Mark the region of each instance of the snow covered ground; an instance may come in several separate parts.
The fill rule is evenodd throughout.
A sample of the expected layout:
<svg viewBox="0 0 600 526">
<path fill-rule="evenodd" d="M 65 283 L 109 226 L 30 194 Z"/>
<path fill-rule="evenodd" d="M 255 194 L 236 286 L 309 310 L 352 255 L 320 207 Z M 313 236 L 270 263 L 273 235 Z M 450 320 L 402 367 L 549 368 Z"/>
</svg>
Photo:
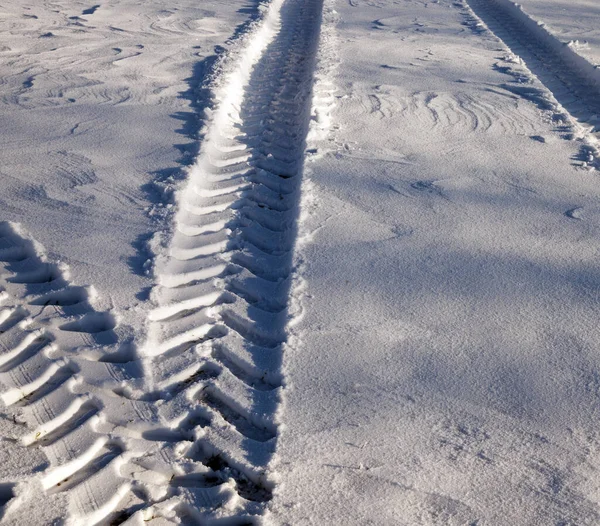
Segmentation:
<svg viewBox="0 0 600 526">
<path fill-rule="evenodd" d="M 277 451 L 282 482 L 276 505 L 281 524 L 596 524 L 599 520 L 597 475 L 598 415 L 597 241 L 599 224 L 598 173 L 578 167 L 579 143 L 566 139 L 572 128 L 557 110 L 550 94 L 463 3 L 404 3 L 354 2 L 337 4 L 340 63 L 336 78 L 338 102 L 329 152 L 308 163 L 306 192 L 311 196 L 300 253 L 304 318 L 292 329 L 296 343 L 287 358 L 285 424 Z"/>
<path fill-rule="evenodd" d="M 520 2 L 526 13 L 536 20 L 546 24 L 549 31 L 553 33 L 561 42 L 571 43 L 580 54 L 595 65 L 600 65 L 600 28 L 597 22 L 600 15 L 600 6 L 593 0 L 579 0 L 572 2 L 561 0 L 521 0 Z"/>
<path fill-rule="evenodd" d="M 5 524 L 425 524 L 599 524 L 600 382 L 598 275 L 600 212 L 598 127 L 600 118 L 600 12 L 591 1 L 523 0 L 523 12 L 509 0 L 272 0 L 268 2 L 112 1 L 93 6 L 75 0 L 18 2 L 0 6 L 0 182 L 0 259 L 1 265 L 0 352 L 0 504 Z"/>
<path fill-rule="evenodd" d="M 69 265 L 78 282 L 94 285 L 120 311 L 133 307 L 140 292 L 152 284 L 144 276 L 144 264 L 148 256 L 144 239 L 165 225 L 156 226 L 148 215 L 148 206 L 159 208 L 168 202 L 160 188 L 169 177 L 180 177 L 181 162 L 190 162 L 197 150 L 196 137 L 200 127 L 196 105 L 202 103 L 196 91 L 216 53 L 215 47 L 222 46 L 256 14 L 256 4 L 243 1 L 201 3 L 182 0 L 164 6 L 164 2 L 108 1 L 98 5 L 79 1 L 37 2 L 18 1 L 4 3 L 0 12 L 0 55 L 2 62 L 1 98 L 2 115 L 0 163 L 3 183 L 1 220 L 20 221 L 53 258 Z"/>
</svg>

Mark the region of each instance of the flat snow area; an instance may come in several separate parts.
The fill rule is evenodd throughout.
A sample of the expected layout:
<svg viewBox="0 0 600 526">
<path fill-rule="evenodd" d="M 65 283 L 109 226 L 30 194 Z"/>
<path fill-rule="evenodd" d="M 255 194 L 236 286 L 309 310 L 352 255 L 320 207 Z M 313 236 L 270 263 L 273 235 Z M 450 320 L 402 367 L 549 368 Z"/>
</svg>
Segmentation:
<svg viewBox="0 0 600 526">
<path fill-rule="evenodd" d="M 600 10 L 592 0 L 511 0 L 404 0 L 134 1 L 17 1 L 0 3 L 0 523 L 12 525 L 407 525 L 600 525 L 600 273 L 600 68 Z"/>
<path fill-rule="evenodd" d="M 285 426 L 277 449 L 282 485 L 275 503 L 279 524 L 596 524 L 600 519 L 597 478 L 599 437 L 597 256 L 600 215 L 597 172 L 577 167 L 578 143 L 564 139 L 545 88 L 516 64 L 506 47 L 456 2 L 353 2 L 337 3 L 339 64 L 335 80 L 338 101 L 331 120 L 334 126 L 328 153 L 307 163 L 306 206 L 299 257 L 303 308 L 301 321 L 293 328 L 294 348 L 286 356 Z"/>
</svg>

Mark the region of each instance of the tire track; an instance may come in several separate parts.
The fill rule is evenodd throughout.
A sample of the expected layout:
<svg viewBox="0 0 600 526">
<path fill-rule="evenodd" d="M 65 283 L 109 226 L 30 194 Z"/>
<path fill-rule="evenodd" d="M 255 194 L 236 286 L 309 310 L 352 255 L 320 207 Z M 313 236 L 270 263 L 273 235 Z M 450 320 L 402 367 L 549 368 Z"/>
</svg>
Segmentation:
<svg viewBox="0 0 600 526">
<path fill-rule="evenodd" d="M 124 457 L 128 448 L 102 430 L 102 426 L 131 415 L 131 410 L 110 389 L 110 385 L 116 386 L 131 382 L 134 377 L 132 355 L 126 332 L 119 328 L 110 312 L 97 312 L 91 304 L 92 296 L 87 288 L 72 286 L 67 280 L 68 270 L 48 261 L 41 248 L 15 225 L 2 223 L 0 227 L 0 272 L 2 280 L 0 311 L 0 398 L 17 423 L 26 424 L 27 428 L 18 434 L 21 447 L 41 447 L 50 463 L 38 477 L 46 499 L 59 492 L 69 491 L 69 507 L 93 513 L 72 513 L 73 517 L 86 518 L 92 525 L 99 522 L 112 511 L 98 494 L 95 479 L 102 479 L 103 486 L 112 476 L 119 487 L 129 483 L 113 469 L 116 461 Z M 35 496 L 21 485 L 21 495 L 11 494 L 20 510 Z M 94 505 L 89 507 L 90 495 L 94 495 Z M 5 506 L 9 510 L 13 499 L 9 499 Z"/>
<path fill-rule="evenodd" d="M 23 448 L 40 448 L 48 459 L 48 465 L 27 480 L 4 482 L 6 499 L 0 511 L 19 514 L 42 498 L 55 504 L 48 507 L 55 516 L 30 520 L 32 524 L 61 522 L 67 519 L 68 524 L 120 524 L 139 512 L 139 520 L 152 516 L 152 503 L 176 495 L 169 479 L 186 472 L 178 469 L 175 450 L 186 437 L 184 433 L 172 432 L 168 438 L 159 420 L 159 395 L 143 392 L 143 364 L 134 353 L 127 331 L 117 325 L 111 312 L 97 312 L 92 305 L 92 295 L 88 289 L 71 285 L 67 280 L 68 270 L 48 261 L 41 248 L 15 225 L 1 223 L 0 228 L 0 273 L 2 288 L 0 295 L 0 399 L 15 422 L 15 438 Z"/>
<path fill-rule="evenodd" d="M 267 472 L 277 439 L 277 414 L 282 381 L 280 366 L 285 341 L 301 174 L 310 119 L 313 75 L 321 18 L 322 0 L 274 0 L 244 39 L 240 54 L 232 61 L 215 90 L 216 108 L 210 117 L 197 163 L 191 168 L 188 184 L 179 194 L 176 227 L 167 256 L 157 265 L 156 308 L 148 316 L 148 339 L 138 353 L 127 330 L 119 326 L 113 313 L 94 310 L 92 290 L 68 283 L 68 268 L 49 262 L 40 246 L 14 225 L 0 224 L 0 275 L 4 290 L 0 294 L 0 398 L 17 423 L 26 424 L 16 434 L 23 448 L 42 448 L 50 464 L 29 480 L 9 481 L 1 486 L 5 514 L 20 513 L 40 497 L 57 504 L 52 519 L 80 525 L 138 523 L 160 517 L 168 521 L 207 522 L 224 519 L 229 524 L 255 524 L 265 512 L 273 490 L 273 477 Z"/>
<path fill-rule="evenodd" d="M 164 393 L 143 391 L 143 365 L 131 348 L 127 332 L 118 327 L 110 312 L 97 312 L 91 304 L 92 296 L 87 289 L 71 285 L 67 280 L 68 270 L 48 261 L 41 248 L 15 225 L 1 223 L 0 230 L 0 398 L 15 425 L 15 438 L 22 448 L 41 448 L 49 464 L 29 479 L 4 482 L 0 488 L 7 488 L 0 513 L 19 514 L 42 498 L 56 504 L 49 506 L 55 516 L 30 520 L 33 525 L 66 521 L 70 524 L 120 524 L 137 514 L 138 523 L 156 514 L 154 503 L 167 500 L 171 506 L 183 506 L 180 485 L 190 494 L 190 487 L 216 487 L 212 502 L 217 509 L 236 496 L 227 477 L 212 477 L 210 468 L 197 466 L 177 452 L 183 443 L 193 444 L 193 428 L 200 421 L 208 423 L 208 416 L 192 408 L 178 425 L 167 428 L 162 421 Z M 181 393 L 192 382 L 213 378 L 218 371 L 201 365 L 200 370 L 177 385 Z M 209 406 L 221 404 L 218 393 L 210 392 Z M 167 517 L 176 513 L 166 506 Z M 198 514 L 198 510 L 191 505 L 189 513 Z M 224 410 L 225 419 L 232 420 L 232 416 Z M 177 389 L 172 389 L 169 396 L 177 395 Z M 223 375 L 223 385 L 227 385 L 227 375 Z"/>
<path fill-rule="evenodd" d="M 516 4 L 509 0 L 463 0 L 465 4 L 479 22 L 474 20 L 477 31 L 481 29 L 482 23 L 517 56 L 512 60 L 517 63 L 525 63 L 527 68 L 550 91 L 550 98 L 541 96 L 530 86 L 524 85 L 521 77 L 519 84 L 502 86 L 522 97 L 530 99 L 542 106 L 562 106 L 581 126 L 573 123 L 575 128 L 582 128 L 576 132 L 583 143 L 581 156 L 585 166 L 600 168 L 600 152 L 597 134 L 600 130 L 600 71 L 565 44 L 559 41 L 545 29 L 545 25 L 532 19 Z"/>
<path fill-rule="evenodd" d="M 264 512 L 272 494 L 273 481 L 267 470 L 277 442 L 277 413 L 281 384 L 280 364 L 286 339 L 287 313 L 299 202 L 299 189 L 311 109 L 312 88 L 322 9 L 322 0 L 275 0 L 237 58 L 237 64 L 225 77 L 216 94 L 217 105 L 207 127 L 198 161 L 190 171 L 187 186 L 179 193 L 175 232 L 167 255 L 157 266 L 158 284 L 153 294 L 157 307 L 150 315 L 149 337 L 144 347 L 147 376 L 152 378 L 152 390 L 166 401 L 159 410 L 165 433 L 177 441 L 184 435 L 190 444 L 182 450 L 180 463 L 189 462 L 194 470 L 175 477 L 170 484 L 179 488 L 178 499 L 155 509 L 169 508 L 202 521 L 229 516 L 246 521 Z"/>
</svg>

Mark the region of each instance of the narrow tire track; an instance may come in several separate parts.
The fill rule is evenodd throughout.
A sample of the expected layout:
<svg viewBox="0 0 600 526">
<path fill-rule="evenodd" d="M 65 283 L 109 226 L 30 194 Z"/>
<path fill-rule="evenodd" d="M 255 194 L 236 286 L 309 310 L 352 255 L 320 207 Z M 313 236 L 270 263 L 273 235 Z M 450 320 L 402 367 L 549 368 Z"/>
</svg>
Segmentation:
<svg viewBox="0 0 600 526">
<path fill-rule="evenodd" d="M 545 24 L 539 23 L 528 16 L 519 5 L 509 0 L 462 0 L 473 14 L 500 40 L 509 48 L 512 53 L 520 58 L 531 72 L 549 91 L 554 99 L 585 129 L 578 134 L 583 136 L 584 145 L 582 155 L 585 165 L 600 168 L 598 138 L 600 130 L 600 70 L 580 56 L 567 44 L 561 42 L 547 30 Z M 526 98 L 530 96 L 530 86 L 513 87 L 509 89 Z M 475 23 L 479 29 L 481 23 Z"/>
</svg>

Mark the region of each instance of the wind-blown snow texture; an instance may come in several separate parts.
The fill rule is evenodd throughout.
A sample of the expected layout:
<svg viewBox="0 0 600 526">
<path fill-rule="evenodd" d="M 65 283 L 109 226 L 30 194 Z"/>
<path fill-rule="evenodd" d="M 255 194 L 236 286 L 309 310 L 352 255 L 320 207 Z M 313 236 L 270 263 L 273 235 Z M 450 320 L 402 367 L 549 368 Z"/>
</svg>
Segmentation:
<svg viewBox="0 0 600 526">
<path fill-rule="evenodd" d="M 293 327 L 292 350 L 284 363 L 287 382 L 283 431 L 277 452 L 281 481 L 275 500 L 277 524 L 596 524 L 598 520 L 598 305 L 597 301 L 598 175 L 590 167 L 594 136 L 566 110 L 576 97 L 587 118 L 594 112 L 577 93 L 553 92 L 542 81 L 562 74 L 563 63 L 529 64 L 531 52 L 546 56 L 538 35 L 517 23 L 495 21 L 506 16 L 502 2 L 337 2 L 339 66 L 334 77 L 337 89 L 330 138 L 312 145 L 322 153 L 309 158 L 298 264 L 303 318 Z M 520 58 L 523 46 L 530 54 Z"/>
<path fill-rule="evenodd" d="M 600 116 L 600 12 L 588 1 L 530 0 L 518 5 L 511 0 L 271 0 L 267 2 L 111 2 L 85 5 L 71 0 L 29 3 L 21 0 L 0 6 L 1 185 L 0 242 L 0 519 L 7 524 L 536 524 L 599 524 L 598 473 L 600 444 L 597 263 L 600 216 L 598 125 Z"/>
</svg>

